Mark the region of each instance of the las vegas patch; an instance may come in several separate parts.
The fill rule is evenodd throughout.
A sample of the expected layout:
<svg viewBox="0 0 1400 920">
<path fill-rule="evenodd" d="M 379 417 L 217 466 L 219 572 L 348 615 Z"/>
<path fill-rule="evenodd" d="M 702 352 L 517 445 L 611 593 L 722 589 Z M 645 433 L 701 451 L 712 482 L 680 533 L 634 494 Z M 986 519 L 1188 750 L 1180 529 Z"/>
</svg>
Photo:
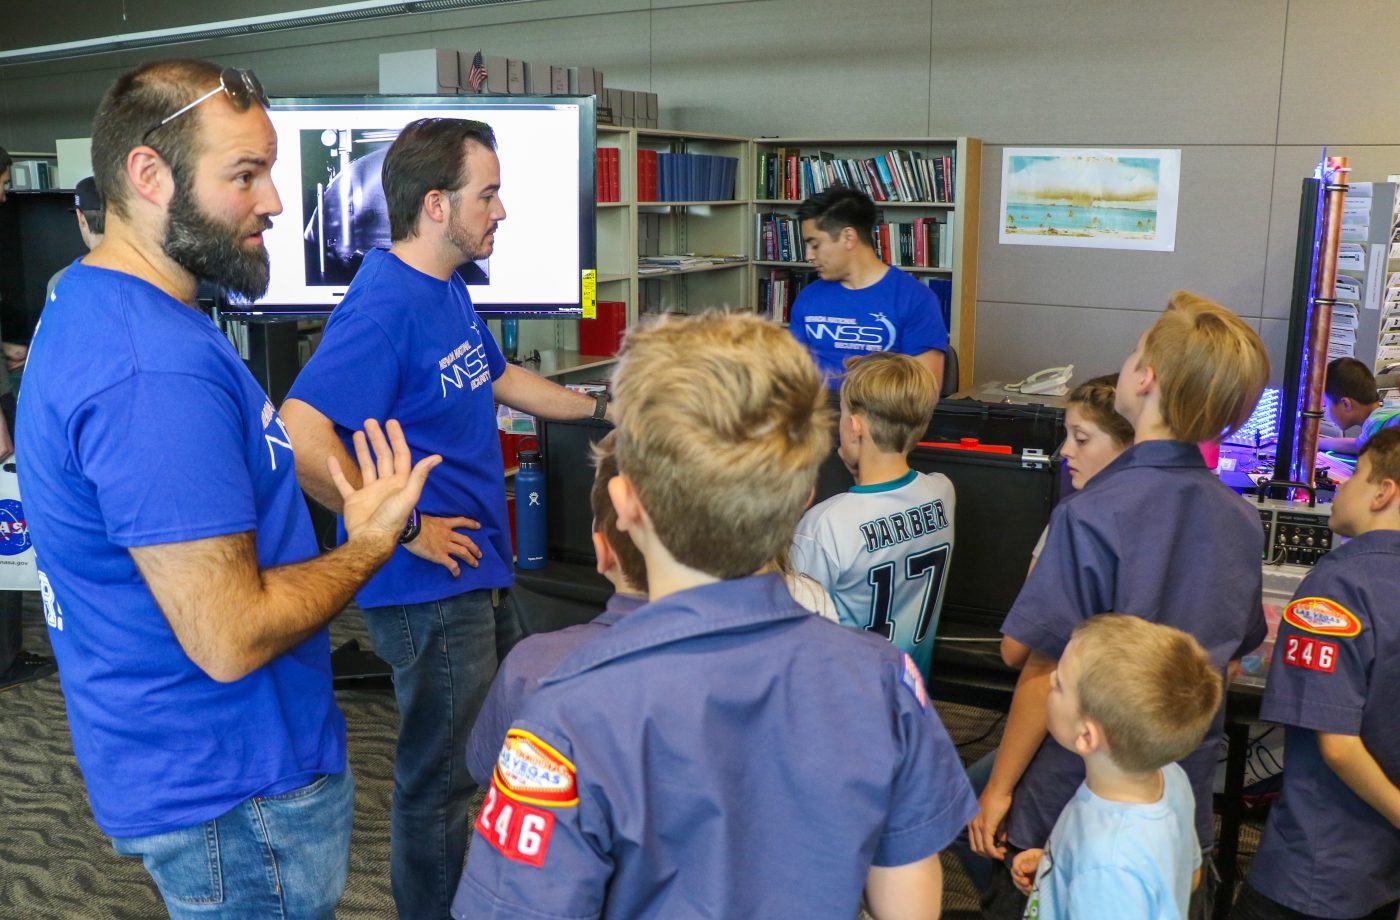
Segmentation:
<svg viewBox="0 0 1400 920">
<path fill-rule="evenodd" d="M 1299 629 L 1311 633 L 1330 636 L 1351 637 L 1358 635 L 1362 630 L 1362 625 L 1358 617 L 1346 608 L 1329 599 L 1318 597 L 1308 597 L 1294 600 L 1284 609 L 1283 620 Z"/>
<path fill-rule="evenodd" d="M 507 734 L 493 776 L 493 781 L 503 794 L 520 802 L 551 807 L 569 807 L 577 804 L 578 800 L 575 768 L 571 762 L 551 746 L 524 729 L 513 728 Z"/>
</svg>

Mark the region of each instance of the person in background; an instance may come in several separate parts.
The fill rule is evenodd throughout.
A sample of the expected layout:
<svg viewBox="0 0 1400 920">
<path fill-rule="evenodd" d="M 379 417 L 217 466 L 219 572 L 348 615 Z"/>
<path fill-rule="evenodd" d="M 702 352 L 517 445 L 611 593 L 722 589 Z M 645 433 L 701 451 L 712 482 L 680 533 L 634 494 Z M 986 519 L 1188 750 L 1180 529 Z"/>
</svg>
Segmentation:
<svg viewBox="0 0 1400 920">
<path fill-rule="evenodd" d="M 52 675 L 58 668 L 51 656 L 23 651 L 22 609 L 23 593 L 16 591 L 0 591 L 0 692 Z M 4 342 L 3 349 L 6 366 L 0 370 L 0 461 L 8 460 L 14 452 L 12 433 L 14 429 L 16 404 L 9 373 L 21 367 L 28 347 Z M 0 205 L 5 204 L 12 171 L 12 158 L 4 148 L 0 148 Z"/>
<path fill-rule="evenodd" d="M 513 581 L 514 569 L 495 410 L 497 402 L 545 419 L 605 419 L 609 408 L 606 394 L 581 394 L 507 362 L 483 320 L 476 314 L 458 266 L 492 254 L 497 226 L 506 218 L 494 132 L 485 122 L 425 117 L 405 126 L 385 155 L 383 177 L 394 245 L 370 251 L 326 326 L 319 348 L 297 377 L 281 410 L 296 451 L 298 474 L 305 492 L 333 512 L 340 512 L 340 494 L 326 473 L 328 457 L 348 463 L 351 432 L 363 417 L 397 417 L 415 453 L 441 454 L 445 460 L 429 483 L 388 564 L 357 595 L 375 651 L 391 665 L 400 720 L 391 821 L 391 887 L 401 917 L 446 917 L 467 847 L 469 802 L 476 789 L 465 762 L 465 744 L 499 664 L 522 634 L 515 608 L 500 595 Z"/>
<path fill-rule="evenodd" d="M 1326 437 L 1319 439 L 1318 448 L 1356 455 L 1369 439 L 1382 429 L 1400 425 L 1400 407 L 1387 407 L 1382 404 L 1375 377 L 1364 363 L 1350 356 L 1333 359 L 1328 365 L 1324 387 L 1324 405 L 1327 416 L 1344 434 L 1340 437 Z M 1347 430 L 1360 425 L 1360 432 L 1354 437 L 1344 436 Z"/>
<path fill-rule="evenodd" d="M 475 829 L 469 860 L 453 905 L 453 917 L 617 918 L 726 917 L 855 917 L 864 898 L 874 918 L 937 918 L 943 893 L 939 853 L 976 808 L 960 765 L 912 661 L 883 638 L 839 627 L 798 605 L 777 572 L 762 573 L 789 543 L 831 439 L 823 381 L 805 351 L 780 326 L 751 315 L 707 313 L 685 318 L 666 317 L 630 332 L 614 379 L 620 415 L 616 451 L 620 473 L 608 484 L 618 523 L 645 558 L 650 601 L 576 649 L 538 685 L 507 732 Z"/>
<path fill-rule="evenodd" d="M 349 541 L 320 557 L 286 431 L 272 405 L 224 334 L 194 303 L 199 278 L 255 300 L 268 288 L 269 260 L 262 238 L 282 204 L 270 175 L 278 148 L 260 84 L 250 72 L 190 59 L 145 64 L 116 78 L 93 117 L 92 159 L 107 213 L 104 242 L 69 269 L 36 332 L 19 426 L 20 484 L 34 544 L 50 641 L 59 660 L 73 746 L 97 823 L 121 855 L 142 859 L 173 918 L 331 917 L 348 877 L 354 784 L 346 759 L 346 724 L 333 696 L 327 624 L 386 560 L 438 456 L 412 463 L 398 423 L 366 421 L 356 441 L 355 487 L 334 460 L 328 465 L 345 505 Z"/>
<path fill-rule="evenodd" d="M 1195 829 L 1195 798 L 1185 772 L 1176 762 L 1198 748 L 1219 708 L 1223 692 L 1219 675 L 1204 649 L 1187 633 L 1131 616 L 1107 613 L 1086 620 L 1076 627 L 1052 677 L 1046 717 L 1053 740 L 1084 761 L 1086 777 L 1056 821 L 1045 848 L 1027 849 L 1015 856 L 1012 873 L 1017 887 L 1030 898 L 1025 915 L 1040 920 L 1183 920 L 1201 876 L 1202 855 Z"/>
<path fill-rule="evenodd" d="M 797 211 L 808 262 L 812 263 L 819 277 L 800 291 L 792 309 L 789 327 L 793 336 L 811 353 L 832 390 L 838 389 L 848 356 L 886 351 L 910 355 L 930 370 L 935 378 L 934 394 L 941 392 L 948 334 L 940 304 L 932 290 L 900 269 L 884 263 L 875 252 L 872 233 L 879 216 L 875 204 L 864 192 L 837 185 L 803 201 Z"/>
<path fill-rule="evenodd" d="M 1073 490 L 1083 490 L 1091 479 L 1115 460 L 1133 444 L 1133 425 L 1114 408 L 1117 375 L 1103 375 L 1084 382 L 1071 391 L 1067 399 L 1065 416 L 1066 438 L 1060 449 L 1060 454 L 1070 475 Z M 1031 568 L 1033 569 L 1045 545 L 1048 529 L 1047 525 L 1032 552 Z"/>
<path fill-rule="evenodd" d="M 1188 292 L 1178 292 L 1122 365 L 1115 393 L 1115 408 L 1134 426 L 1134 445 L 1053 511 L 1046 547 L 1003 622 L 1002 656 L 1007 665 L 1021 670 L 998 753 L 969 833 L 974 852 L 999 860 L 983 903 L 987 917 L 1021 917 L 1026 901 L 1003 868 L 1017 850 L 1044 846 L 1056 820 L 1084 778 L 1084 762 L 1046 737 L 1045 704 L 1055 663 L 1080 621 L 1112 609 L 1185 630 L 1206 648 L 1223 683 L 1228 666 L 1259 646 L 1267 634 L 1262 604 L 1262 533 L 1257 515 L 1207 469 L 1198 443 L 1226 435 L 1248 420 L 1268 378 L 1268 356 L 1256 331 L 1226 308 Z M 1197 799 L 1196 818 L 1200 847 L 1207 854 L 1215 847 L 1212 786 L 1223 730 L 1223 707 L 1202 745 L 1181 761 Z M 1209 915 L 1214 886 L 1207 882 L 1192 899 L 1192 917 Z"/>
<path fill-rule="evenodd" d="M 608 493 L 608 484 L 619 473 L 614 450 L 617 434 L 614 429 L 597 442 L 594 449 L 595 478 L 589 495 L 594 520 L 592 536 L 597 570 L 615 587 L 604 612 L 590 622 L 560 630 L 532 635 L 522 640 L 502 663 L 469 738 L 467 750 L 467 767 L 479 786 L 488 785 L 505 736 L 531 694 L 551 671 L 579 646 L 647 603 L 648 584 L 644 559 L 629 536 L 618 528 L 616 514 Z"/>
<path fill-rule="evenodd" d="M 94 177 L 87 177 L 79 182 L 76 189 L 74 210 L 79 231 L 85 247 L 90 251 L 101 243 L 105 228 L 105 210 Z M 45 302 L 53 300 L 55 288 L 68 269 L 68 265 L 57 271 L 47 283 Z"/>
<path fill-rule="evenodd" d="M 1370 918 L 1391 920 L 1400 902 L 1400 721 L 1394 707 L 1400 692 L 1400 514 L 1400 429 L 1386 428 L 1362 444 L 1355 474 L 1340 486 L 1333 502 L 1330 525 L 1346 541 L 1326 554 L 1308 574 L 1282 615 L 1260 718 L 1285 725 L 1285 766 L 1282 793 L 1270 810 L 1256 856 L 1231 916 L 1237 920 L 1306 920 L 1310 918 Z"/>
</svg>

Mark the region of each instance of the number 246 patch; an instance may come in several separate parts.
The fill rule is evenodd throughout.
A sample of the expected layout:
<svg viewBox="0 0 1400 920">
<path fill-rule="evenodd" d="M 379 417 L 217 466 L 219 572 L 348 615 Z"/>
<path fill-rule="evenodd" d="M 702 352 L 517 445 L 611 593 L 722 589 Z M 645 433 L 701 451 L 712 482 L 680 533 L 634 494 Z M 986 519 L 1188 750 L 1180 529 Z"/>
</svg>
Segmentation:
<svg viewBox="0 0 1400 920">
<path fill-rule="evenodd" d="M 1319 639 L 1294 635 L 1287 636 L 1284 658 L 1286 664 L 1307 669 L 1329 673 L 1335 671 L 1337 644 Z"/>
<path fill-rule="evenodd" d="M 475 829 L 494 847 L 507 858 L 536 867 L 542 867 L 545 861 L 555 821 L 554 815 L 542 809 L 535 808 L 507 797 L 500 793 L 494 781 L 488 789 L 486 797 L 475 824 Z"/>
</svg>

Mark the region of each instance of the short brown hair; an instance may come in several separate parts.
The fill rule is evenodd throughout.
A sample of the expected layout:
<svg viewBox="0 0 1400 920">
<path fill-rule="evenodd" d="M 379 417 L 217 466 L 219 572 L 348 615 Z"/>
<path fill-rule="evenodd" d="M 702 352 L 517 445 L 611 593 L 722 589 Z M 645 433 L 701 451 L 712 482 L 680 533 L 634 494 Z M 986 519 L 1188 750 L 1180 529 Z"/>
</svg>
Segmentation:
<svg viewBox="0 0 1400 920">
<path fill-rule="evenodd" d="M 150 144 L 169 166 L 178 187 L 188 188 L 193 179 L 194 163 L 200 149 L 201 107 L 196 107 L 163 126 L 150 130 L 165 118 L 220 83 L 221 69 L 212 63 L 191 59 L 173 59 L 145 63 L 117 78 L 100 102 L 92 123 L 91 157 L 94 175 L 105 208 L 123 217 L 129 216 L 127 206 L 130 189 L 126 176 L 126 160 L 131 150 L 146 143 L 146 133 L 150 131 Z"/>
<path fill-rule="evenodd" d="M 425 195 L 435 189 L 454 194 L 469 181 L 466 163 L 467 143 L 472 142 L 494 151 L 497 145 L 491 126 L 479 121 L 449 118 L 423 118 L 407 124 L 390 147 L 382 166 L 382 180 L 390 221 L 391 239 L 396 242 L 412 238 L 417 233 L 417 223 Z"/>
<path fill-rule="evenodd" d="M 617 557 L 621 573 L 630 586 L 644 593 L 648 588 L 647 572 L 644 559 L 632 540 L 626 533 L 618 529 L 616 514 L 608 489 L 608 484 L 619 472 L 614 450 L 617 434 L 615 428 L 594 445 L 592 454 L 595 467 L 595 475 L 590 494 L 594 531 L 601 534 Z"/>
<path fill-rule="evenodd" d="M 1117 381 L 1117 375 L 1105 375 L 1092 378 L 1079 385 L 1069 394 L 1067 403 L 1079 409 L 1086 419 L 1108 434 L 1119 448 L 1125 448 L 1133 443 L 1135 433 L 1132 423 L 1115 410 L 1115 400 Z"/>
<path fill-rule="evenodd" d="M 1221 704 L 1224 678 L 1197 640 L 1184 631 L 1124 614 L 1103 614 L 1080 623 L 1072 634 L 1079 666 L 1077 689 L 1080 714 L 1102 725 L 1113 761 L 1123 770 L 1145 773 L 1184 758 L 1200 745 Z"/>
<path fill-rule="evenodd" d="M 886 352 L 849 357 L 845 363 L 846 370 L 840 393 L 842 403 L 850 414 L 864 416 L 875 445 L 883 452 L 908 454 L 926 432 L 938 398 L 937 380 L 928 368 L 908 355 Z"/>
<path fill-rule="evenodd" d="M 1139 364 L 1154 369 L 1159 386 L 1161 419 L 1176 439 L 1191 442 L 1211 441 L 1229 434 L 1245 422 L 1256 406 L 1269 376 L 1269 360 L 1260 336 L 1239 317 L 1222 306 L 1190 292 L 1180 291 L 1173 294 L 1166 310 L 1147 333 Z"/>
<path fill-rule="evenodd" d="M 628 332 L 614 380 L 618 426 L 616 452 L 621 472 L 630 480 L 655 529 L 656 536 L 678 562 L 721 579 L 743 578 L 774 561 L 789 542 L 815 484 L 818 466 L 831 449 L 831 418 L 822 377 L 805 349 L 781 326 L 753 315 L 715 312 L 683 317 L 662 317 Z"/>
<path fill-rule="evenodd" d="M 1370 457 L 1370 474 L 1367 481 L 1374 483 L 1389 479 L 1400 485 L 1400 427 L 1387 427 L 1377 432 L 1364 443 L 1358 453 L 1358 461 L 1361 456 Z"/>
<path fill-rule="evenodd" d="M 845 227 L 851 227 L 860 241 L 868 247 L 874 248 L 873 230 L 878 218 L 878 209 L 872 199 L 862 191 L 842 185 L 835 185 L 807 198 L 798 207 L 796 213 L 799 223 L 811 219 L 818 228 L 835 239 Z"/>
<path fill-rule="evenodd" d="M 1330 362 L 1327 367 L 1324 389 L 1326 397 L 1334 403 L 1343 398 L 1349 398 L 1362 405 L 1372 405 L 1381 401 L 1376 380 L 1370 369 L 1364 363 L 1353 357 L 1340 357 Z"/>
</svg>

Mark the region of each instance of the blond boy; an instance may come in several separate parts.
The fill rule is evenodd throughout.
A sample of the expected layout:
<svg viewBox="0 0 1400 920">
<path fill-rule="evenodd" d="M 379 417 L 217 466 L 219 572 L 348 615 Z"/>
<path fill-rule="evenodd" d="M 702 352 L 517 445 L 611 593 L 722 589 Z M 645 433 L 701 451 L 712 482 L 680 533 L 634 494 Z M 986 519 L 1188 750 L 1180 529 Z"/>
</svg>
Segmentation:
<svg viewBox="0 0 1400 920">
<path fill-rule="evenodd" d="M 608 493 L 609 482 L 619 473 L 614 450 L 617 431 L 608 432 L 594 447 L 595 478 L 590 493 L 593 522 L 592 540 L 595 551 L 597 569 L 615 588 L 603 613 L 591 621 L 561 630 L 533 635 L 519 642 L 501 665 L 471 732 L 467 746 L 467 766 L 474 780 L 481 786 L 488 785 L 504 737 L 527 698 L 556 666 L 580 645 L 646 603 L 647 580 L 645 562 L 632 540 L 617 527 L 617 518 Z"/>
<path fill-rule="evenodd" d="M 458 918 L 526 914 L 534 917 L 855 916 L 863 891 L 876 918 L 938 916 L 942 881 L 936 856 L 974 809 L 970 789 L 912 663 L 883 640 L 839 628 L 795 603 L 778 573 L 751 575 L 771 562 L 789 542 L 830 442 L 822 380 L 802 348 L 780 327 L 751 316 L 710 314 L 655 322 L 630 333 L 616 377 L 619 475 L 609 485 L 619 522 L 645 557 L 651 602 L 582 646 L 542 681 L 505 737 L 452 913 Z"/>
<path fill-rule="evenodd" d="M 1203 648 L 1187 633 L 1130 616 L 1106 613 L 1079 624 L 1053 672 L 1047 710 L 1048 729 L 1057 743 L 1083 760 L 1087 777 L 1058 819 L 1045 848 L 1024 850 L 1014 859 L 1013 874 L 1017 886 L 1030 897 L 1026 915 L 1044 920 L 1089 920 L 1130 917 L 1142 920 L 1179 920 L 1186 915 L 1191 894 L 1200 877 L 1201 856 L 1194 823 L 1195 799 L 1184 771 L 1176 763 L 1199 745 L 1220 705 L 1222 688 L 1218 673 Z"/>
<path fill-rule="evenodd" d="M 1218 439 L 1243 424 L 1256 404 L 1268 375 L 1267 355 L 1257 333 L 1231 311 L 1196 295 L 1179 291 L 1123 364 L 1116 389 L 1115 408 L 1134 426 L 1135 444 L 1053 511 L 1046 547 L 1003 624 L 1002 658 L 1021 671 L 999 752 L 968 834 L 974 851 L 1001 861 L 1021 849 L 1042 847 L 1060 813 L 1084 778 L 1084 762 L 1046 737 L 1045 706 L 1055 665 L 1079 622 L 1105 610 L 1116 610 L 1184 630 L 1202 643 L 1223 680 L 1227 665 L 1257 647 L 1265 636 L 1260 565 L 1263 538 L 1256 514 L 1206 469 L 1197 442 Z M 1212 783 L 1224 728 L 1221 709 L 1203 743 L 1181 761 L 1196 796 L 1196 824 L 1202 851 L 1213 848 Z M 990 917 L 1020 917 L 1025 902 L 1004 872 L 995 874 L 983 910 Z M 1205 885 L 1192 904 L 1192 916 L 1207 915 L 1212 891 Z"/>
<path fill-rule="evenodd" d="M 953 548 L 954 488 L 942 473 L 924 474 L 910 469 L 908 455 L 926 431 L 938 397 L 935 376 L 915 358 L 890 352 L 850 358 L 842 385 L 838 454 L 856 479 L 856 486 L 808 510 L 797 527 L 791 556 L 796 569 L 819 583 L 833 596 L 841 624 L 870 631 L 911 655 L 921 674 L 928 674 L 946 578 Z"/>
</svg>

